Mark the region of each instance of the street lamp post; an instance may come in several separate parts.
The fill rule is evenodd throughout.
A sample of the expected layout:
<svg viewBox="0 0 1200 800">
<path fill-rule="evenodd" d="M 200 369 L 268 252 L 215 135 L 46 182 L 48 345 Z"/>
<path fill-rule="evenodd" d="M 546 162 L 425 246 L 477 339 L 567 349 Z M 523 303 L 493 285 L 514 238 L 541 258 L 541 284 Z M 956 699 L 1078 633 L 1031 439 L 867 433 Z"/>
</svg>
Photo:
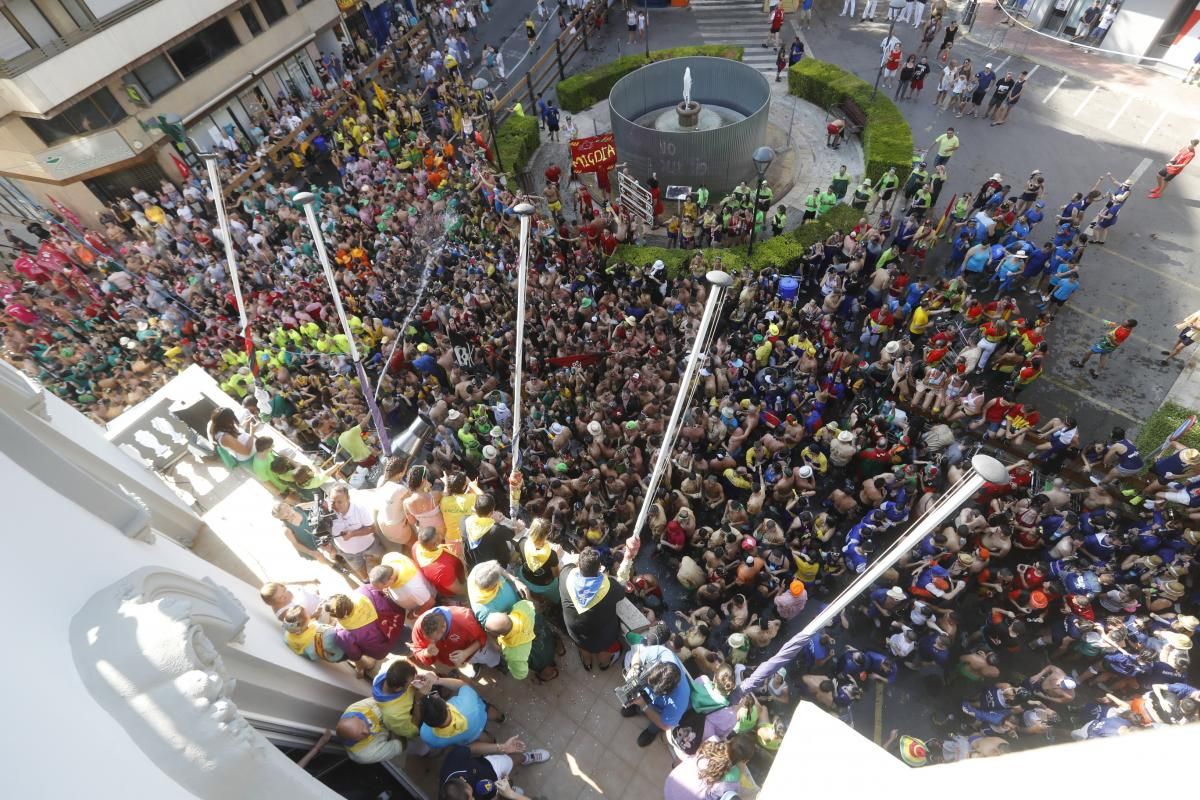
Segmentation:
<svg viewBox="0 0 1200 800">
<path fill-rule="evenodd" d="M 643 37 L 645 45 L 645 54 L 648 59 L 650 55 L 649 38 L 649 23 L 648 0 L 643 0 L 643 12 L 645 23 L 645 27 L 643 31 Z"/>
<path fill-rule="evenodd" d="M 316 215 L 315 205 L 318 198 L 311 192 L 299 192 L 294 197 L 295 201 L 303 206 L 316 251 L 332 296 L 336 313 L 347 341 L 351 360 L 355 366 L 361 389 L 378 435 L 382 452 L 387 453 L 390 443 L 384 419 L 376 401 L 351 328 L 343 307 L 339 288 L 331 266 Z"/>
<path fill-rule="evenodd" d="M 768 146 L 761 146 L 754 151 L 752 158 L 757 175 L 757 182 L 753 200 L 751 220 L 751 229 L 749 243 L 748 254 L 752 255 L 756 236 L 757 224 L 757 217 L 759 208 L 761 189 L 764 182 L 766 173 L 775 157 L 775 151 Z"/>
<path fill-rule="evenodd" d="M 483 93 L 491 87 L 489 81 L 481 76 L 474 79 L 471 87 L 478 92 L 480 99 L 484 106 L 487 115 L 491 144 L 498 170 L 503 171 L 496 135 L 496 129 L 493 105 Z"/>
<path fill-rule="evenodd" d="M 820 636 L 820 631 L 899 560 L 909 554 L 914 547 L 927 536 L 940 529 L 943 523 L 979 489 L 986 483 L 1005 484 L 1009 483 L 1009 474 L 1003 464 L 994 458 L 980 454 L 971 459 L 971 469 L 922 515 L 907 532 L 891 545 L 863 572 L 830 603 L 823 608 L 801 631 L 786 642 L 775 655 L 763 663 L 738 687 L 734 700 L 754 691 L 764 683 L 781 667 L 789 665 L 813 636 Z"/>
<path fill-rule="evenodd" d="M 519 509 L 521 490 L 520 467 L 520 441 L 522 414 L 523 350 L 530 229 L 534 207 L 527 201 L 516 205 L 513 210 L 519 217 L 520 231 L 518 261 L 517 306 L 516 315 L 512 415 L 513 421 L 512 444 L 512 462 L 510 476 L 510 518 L 515 520 Z"/>
<path fill-rule="evenodd" d="M 197 154 L 204 162 L 207 170 L 219 229 L 223 243 L 232 286 L 239 313 L 239 334 L 245 336 L 248 323 L 239 281 L 234 245 L 229 229 L 223 194 L 223 190 L 219 177 L 218 155 L 212 152 L 202 152 Z"/>
<path fill-rule="evenodd" d="M 897 17 L 900 12 L 906 5 L 905 0 L 889 0 L 889 13 L 890 21 L 888 34 L 884 42 L 890 41 L 893 36 Z M 887 50 L 885 49 L 877 74 L 872 93 L 872 100 L 876 96 L 882 75 L 883 69 L 887 54 Z"/>
<path fill-rule="evenodd" d="M 707 273 L 706 278 L 710 284 L 710 290 L 674 404 L 673 409 L 645 489 L 646 493 L 631 535 L 634 539 L 638 538 L 652 508 L 659 483 L 671 454 L 691 391 L 700 360 L 709 343 L 711 330 L 715 328 L 717 310 L 724 295 L 733 282 L 732 276 L 722 271 L 714 270 Z"/>
</svg>

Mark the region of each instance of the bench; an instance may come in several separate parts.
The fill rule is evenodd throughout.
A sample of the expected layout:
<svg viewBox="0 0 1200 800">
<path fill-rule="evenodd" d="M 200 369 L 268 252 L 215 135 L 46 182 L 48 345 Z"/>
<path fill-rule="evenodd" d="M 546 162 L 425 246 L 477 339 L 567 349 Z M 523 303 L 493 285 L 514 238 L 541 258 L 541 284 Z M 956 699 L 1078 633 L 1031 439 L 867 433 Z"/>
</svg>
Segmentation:
<svg viewBox="0 0 1200 800">
<path fill-rule="evenodd" d="M 831 112 L 845 120 L 846 124 L 846 132 L 856 134 L 861 133 L 868 121 L 867 115 L 852 98 L 847 97 L 831 108 Z"/>
</svg>

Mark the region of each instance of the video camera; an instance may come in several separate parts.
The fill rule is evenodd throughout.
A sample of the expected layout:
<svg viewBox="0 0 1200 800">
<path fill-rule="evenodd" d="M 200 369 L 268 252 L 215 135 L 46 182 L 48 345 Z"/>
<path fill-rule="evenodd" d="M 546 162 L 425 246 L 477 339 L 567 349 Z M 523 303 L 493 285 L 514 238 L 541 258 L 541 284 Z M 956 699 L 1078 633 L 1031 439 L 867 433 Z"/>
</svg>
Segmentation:
<svg viewBox="0 0 1200 800">
<path fill-rule="evenodd" d="M 646 678 L 647 669 L 643 667 L 638 674 L 613 689 L 622 707 L 626 707 L 631 706 L 638 697 L 643 695 L 643 691 L 647 686 Z"/>
<path fill-rule="evenodd" d="M 314 541 L 318 548 L 330 547 L 333 543 L 332 524 L 336 514 L 327 508 L 325 491 L 316 488 L 316 498 L 308 514 L 308 520 L 310 528 L 313 532 Z"/>
</svg>

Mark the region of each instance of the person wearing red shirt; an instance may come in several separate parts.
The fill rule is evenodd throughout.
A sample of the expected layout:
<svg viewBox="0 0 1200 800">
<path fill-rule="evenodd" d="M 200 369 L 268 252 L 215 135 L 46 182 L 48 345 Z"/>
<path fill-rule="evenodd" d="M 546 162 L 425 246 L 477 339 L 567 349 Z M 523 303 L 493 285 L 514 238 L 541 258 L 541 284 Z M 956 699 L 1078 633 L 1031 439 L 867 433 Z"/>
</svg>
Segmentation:
<svg viewBox="0 0 1200 800">
<path fill-rule="evenodd" d="M 1138 323 L 1136 319 L 1128 319 L 1122 323 L 1106 322 L 1109 328 L 1102 338 L 1091 346 L 1082 359 L 1070 359 L 1070 365 L 1081 369 L 1094 354 L 1099 354 L 1097 369 L 1090 369 L 1089 373 L 1093 378 L 1097 378 L 1107 361 L 1109 355 L 1127 340 Z"/>
<path fill-rule="evenodd" d="M 1194 159 L 1196 147 L 1200 143 L 1200 139 L 1192 139 L 1189 144 L 1183 147 L 1157 174 L 1156 178 L 1157 182 L 1156 187 L 1146 196 L 1150 198 L 1159 198 L 1169 182 L 1182 172 L 1185 167 Z"/>
<path fill-rule="evenodd" d="M 434 667 L 439 665 L 450 668 L 458 668 L 470 663 L 479 663 L 495 667 L 499 662 L 499 653 L 488 645 L 487 635 L 468 606 L 436 606 L 420 616 L 412 630 L 412 659 L 421 666 Z"/>
</svg>

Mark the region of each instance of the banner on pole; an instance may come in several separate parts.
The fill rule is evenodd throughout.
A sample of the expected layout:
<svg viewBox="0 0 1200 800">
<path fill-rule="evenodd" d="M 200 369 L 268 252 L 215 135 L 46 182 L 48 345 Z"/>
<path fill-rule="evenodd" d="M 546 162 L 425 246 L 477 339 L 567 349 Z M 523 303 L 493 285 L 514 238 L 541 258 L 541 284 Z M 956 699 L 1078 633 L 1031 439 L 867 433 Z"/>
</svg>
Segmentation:
<svg viewBox="0 0 1200 800">
<path fill-rule="evenodd" d="M 616 166 L 616 154 L 614 140 L 612 132 L 600 135 L 570 140 L 569 145 L 572 168 L 577 173 L 609 171 Z"/>
</svg>

